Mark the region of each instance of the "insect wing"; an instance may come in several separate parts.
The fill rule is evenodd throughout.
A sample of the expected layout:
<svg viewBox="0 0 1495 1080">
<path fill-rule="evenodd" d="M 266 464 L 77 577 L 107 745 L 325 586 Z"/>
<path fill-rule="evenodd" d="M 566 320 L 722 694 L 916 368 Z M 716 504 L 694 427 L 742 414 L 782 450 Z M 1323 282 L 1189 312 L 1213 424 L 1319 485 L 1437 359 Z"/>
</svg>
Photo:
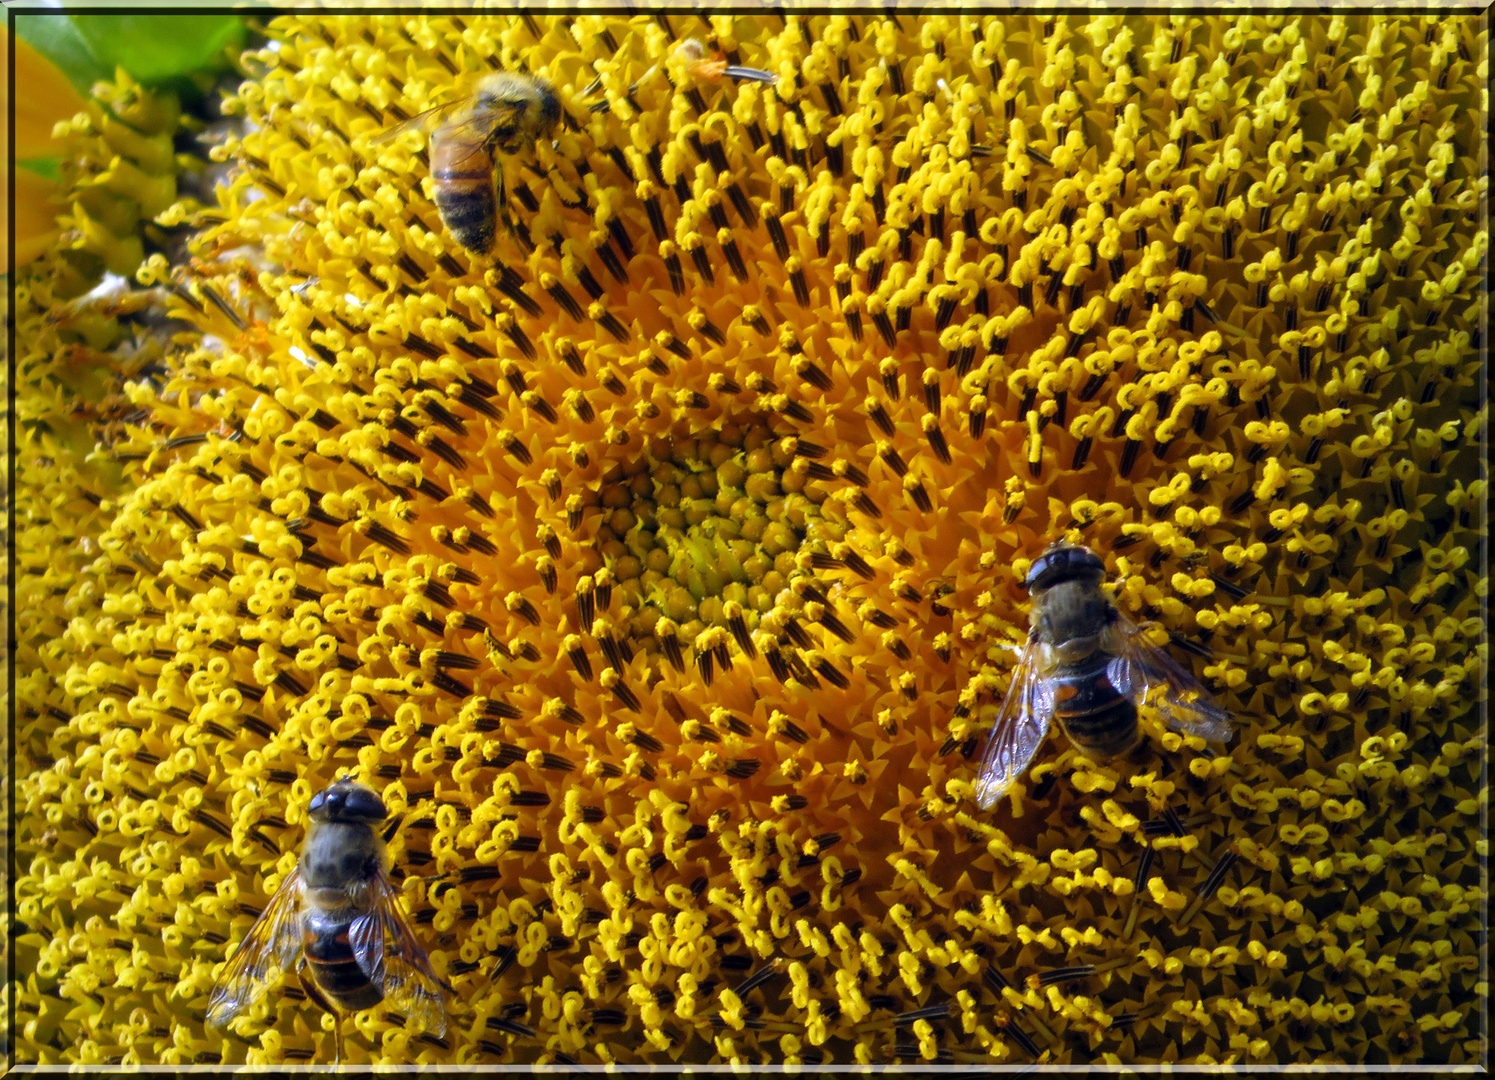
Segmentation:
<svg viewBox="0 0 1495 1080">
<path fill-rule="evenodd" d="M 299 865 L 287 877 L 269 904 L 254 923 L 230 959 L 210 997 L 207 1018 L 214 1026 L 225 1027 L 236 1016 L 250 1007 L 264 994 L 267 984 L 279 973 L 290 970 L 296 961 L 302 946 L 302 932 L 299 917 L 302 888 Z"/>
<path fill-rule="evenodd" d="M 1009 690 L 989 735 L 976 785 L 978 805 L 989 810 L 1007 791 L 1028 766 L 1049 730 L 1054 704 L 1052 691 L 1039 675 L 1037 662 L 1041 646 L 1036 639 L 1030 639 L 1013 671 Z"/>
<path fill-rule="evenodd" d="M 348 941 L 357 963 L 372 984 L 382 987 L 385 975 L 385 924 L 379 913 L 375 911 L 356 918 L 349 926 Z"/>
<path fill-rule="evenodd" d="M 376 134 L 370 140 L 370 145 L 379 145 L 387 143 L 409 132 L 426 132 L 432 130 L 462 106 L 469 104 L 473 99 L 469 96 L 439 105 L 423 111 Z M 476 117 L 465 122 L 464 126 L 474 124 Z"/>
<path fill-rule="evenodd" d="M 349 941 L 357 961 L 370 980 L 380 987 L 391 1007 L 417 1019 L 428 1032 L 440 1038 L 446 1031 L 446 996 L 455 992 L 436 973 L 424 948 L 417 939 L 401 909 L 399 894 L 386 874 L 380 873 L 370 885 L 372 911 L 355 921 L 349 932 Z"/>
<path fill-rule="evenodd" d="M 1232 718 L 1193 676 L 1163 651 L 1146 640 L 1139 627 L 1119 611 L 1112 632 L 1114 657 L 1108 665 L 1107 674 L 1113 686 L 1122 694 L 1141 704 L 1157 689 L 1163 689 L 1163 695 L 1150 702 L 1164 717 L 1171 728 L 1213 742 L 1228 742 L 1233 732 Z"/>
<path fill-rule="evenodd" d="M 730 65 L 724 68 L 723 73 L 724 77 L 740 81 L 749 81 L 773 84 L 778 82 L 778 75 L 761 69 Z"/>
</svg>

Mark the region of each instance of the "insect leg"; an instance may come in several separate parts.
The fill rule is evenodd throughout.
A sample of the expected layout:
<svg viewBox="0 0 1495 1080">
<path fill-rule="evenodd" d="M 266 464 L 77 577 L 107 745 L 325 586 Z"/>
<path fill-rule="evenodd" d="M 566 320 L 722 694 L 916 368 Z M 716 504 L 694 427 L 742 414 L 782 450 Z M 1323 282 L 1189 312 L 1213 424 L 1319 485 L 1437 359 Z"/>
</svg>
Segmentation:
<svg viewBox="0 0 1495 1080">
<path fill-rule="evenodd" d="M 505 232 L 528 254 L 534 252 L 535 245 L 525 222 L 515 215 L 510 204 L 511 187 L 508 182 L 507 170 L 513 156 L 505 154 L 497 157 L 495 161 L 495 179 L 496 187 L 495 216 Z M 525 188 L 523 194 L 533 201 L 533 195 Z"/>
<path fill-rule="evenodd" d="M 310 999 L 323 1011 L 333 1015 L 337 1015 L 335 1009 L 326 998 L 310 973 L 303 958 L 298 968 L 298 975 L 305 991 Z"/>
<path fill-rule="evenodd" d="M 514 222 L 508 203 L 508 188 L 504 163 L 500 161 L 496 163 L 495 178 L 497 188 L 496 211 L 500 222 L 506 231 L 511 234 L 515 233 Z"/>
<path fill-rule="evenodd" d="M 298 974 L 304 990 L 308 996 L 318 1008 L 332 1016 L 334 1020 L 334 1067 L 340 1066 L 343 1055 L 343 1042 L 341 1026 L 342 1018 L 339 1012 L 328 1000 L 310 974 L 304 956 L 298 967 Z"/>
</svg>

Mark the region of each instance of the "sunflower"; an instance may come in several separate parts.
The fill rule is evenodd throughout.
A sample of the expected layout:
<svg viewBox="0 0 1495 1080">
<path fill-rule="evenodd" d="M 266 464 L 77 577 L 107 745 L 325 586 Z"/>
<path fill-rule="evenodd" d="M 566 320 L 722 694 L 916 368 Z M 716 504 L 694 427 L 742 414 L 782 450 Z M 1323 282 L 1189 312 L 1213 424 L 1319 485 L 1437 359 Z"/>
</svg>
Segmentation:
<svg viewBox="0 0 1495 1080">
<path fill-rule="evenodd" d="M 100 458 L 121 472 L 109 492 L 42 471 L 39 439 L 22 445 L 31 497 L 19 567 L 39 598 L 20 635 L 20 927 L 22 1059 L 48 1061 L 277 1062 L 330 1057 L 331 1029 L 291 980 L 224 1034 L 202 1022 L 215 972 L 294 863 L 308 798 L 344 770 L 377 788 L 401 822 L 389 848 L 411 917 L 460 1000 L 444 1040 L 384 1007 L 357 1014 L 348 1042 L 354 1060 L 439 1062 L 1461 1062 L 1482 1060 L 1485 596 L 1482 366 L 1487 35 L 1483 19 L 1279 14 L 1230 16 L 281 16 L 230 105 L 247 123 L 214 152 L 234 167 L 213 208 L 182 204 L 160 220 L 197 228 L 190 261 L 151 256 L 138 274 L 193 331 L 174 337 L 162 380 L 128 383 L 133 408 Z M 976 808 L 974 757 L 1010 682 L 1031 559 L 1062 535 L 1102 554 L 1122 607 L 1215 688 L 1239 734 L 1215 757 L 1144 710 L 1147 749 L 1123 760 L 1093 761 L 1056 736 L 995 813 Z M 493 159 L 509 204 L 492 253 L 469 252 L 442 225 L 427 145 L 381 132 L 468 93 L 483 72 L 544 80 L 562 107 L 554 135 Z M 38 303 L 20 314 L 32 356 L 64 349 Z"/>
</svg>

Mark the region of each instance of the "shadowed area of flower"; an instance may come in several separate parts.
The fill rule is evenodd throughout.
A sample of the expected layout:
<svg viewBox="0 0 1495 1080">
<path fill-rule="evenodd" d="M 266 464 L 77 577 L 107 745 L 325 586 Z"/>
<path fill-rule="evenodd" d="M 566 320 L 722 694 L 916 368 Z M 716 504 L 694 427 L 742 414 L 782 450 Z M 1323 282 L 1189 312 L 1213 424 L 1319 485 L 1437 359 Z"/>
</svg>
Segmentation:
<svg viewBox="0 0 1495 1080">
<path fill-rule="evenodd" d="M 78 346 L 43 257 L 17 311 L 31 412 L 23 429 L 19 668 L 21 1060 L 104 1062 L 330 1060 L 331 1034 L 293 978 L 224 1034 L 202 1024 L 214 972 L 294 864 L 308 798 L 348 768 L 402 817 L 389 851 L 412 919 L 459 998 L 444 1041 L 377 1007 L 346 1025 L 355 1062 L 1466 1062 L 1483 1056 L 1486 583 L 1481 349 L 1487 287 L 1486 26 L 1479 18 L 1271 17 L 404 17 L 280 17 L 230 108 L 248 121 L 213 152 L 235 166 L 212 207 L 182 200 L 155 220 L 196 229 L 189 260 L 152 255 L 137 274 L 185 325 L 86 463 L 44 420 L 70 407 L 60 368 Z M 1026 625 L 1026 569 L 1061 534 L 1096 549 L 1118 580 L 1116 602 L 1217 692 L 1239 732 L 1219 755 L 1143 713 L 1146 745 L 1122 761 L 1092 762 L 1057 734 L 994 813 L 975 808 L 973 757 L 1002 700 Z M 499 159 L 515 224 L 484 257 L 462 248 L 441 224 L 423 140 L 379 133 L 455 96 L 488 70 L 527 71 L 554 86 L 564 113 L 554 140 Z M 673 53 L 688 38 L 777 82 L 739 82 Z"/>
</svg>

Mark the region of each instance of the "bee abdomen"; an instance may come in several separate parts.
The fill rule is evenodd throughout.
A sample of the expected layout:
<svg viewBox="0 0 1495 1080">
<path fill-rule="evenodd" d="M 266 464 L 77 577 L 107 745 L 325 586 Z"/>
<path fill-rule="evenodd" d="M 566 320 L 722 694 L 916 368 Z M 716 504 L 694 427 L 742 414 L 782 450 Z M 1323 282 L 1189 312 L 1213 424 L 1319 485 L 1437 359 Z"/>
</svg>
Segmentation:
<svg viewBox="0 0 1495 1080">
<path fill-rule="evenodd" d="M 304 953 L 316 983 L 331 1000 L 347 1011 L 358 1011 L 375 1006 L 383 1000 L 383 990 L 371 982 L 355 958 L 348 940 L 348 925 L 344 924 L 334 930 L 307 931 L 304 941 Z"/>
<path fill-rule="evenodd" d="M 1061 667 L 1052 680 L 1055 691 L 1054 715 L 1060 721 L 1071 740 L 1088 756 L 1109 758 L 1128 752 L 1140 739 L 1136 705 L 1114 687 L 1106 671 L 1112 656 L 1097 650 L 1079 664 Z"/>
<path fill-rule="evenodd" d="M 496 200 L 491 172 L 440 170 L 432 173 L 436 186 L 435 201 L 442 220 L 455 239 L 468 249 L 481 254 L 491 250 L 495 234 Z"/>
</svg>

